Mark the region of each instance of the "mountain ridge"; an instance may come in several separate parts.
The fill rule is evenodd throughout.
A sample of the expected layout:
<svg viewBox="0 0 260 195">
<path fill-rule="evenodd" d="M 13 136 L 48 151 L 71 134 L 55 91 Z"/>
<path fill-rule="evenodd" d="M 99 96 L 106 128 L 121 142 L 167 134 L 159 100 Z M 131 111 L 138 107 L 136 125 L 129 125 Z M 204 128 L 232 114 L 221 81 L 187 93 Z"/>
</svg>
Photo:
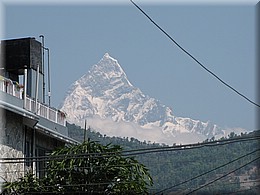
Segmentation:
<svg viewBox="0 0 260 195">
<path fill-rule="evenodd" d="M 188 118 L 174 116 L 173 110 L 156 99 L 144 94 L 140 89 L 132 85 L 124 71 L 116 59 L 112 58 L 107 52 L 98 63 L 93 65 L 89 71 L 73 83 L 66 94 L 61 110 L 67 112 L 68 121 L 78 125 L 83 126 L 85 120 L 88 120 L 88 124 L 102 132 L 111 135 L 119 136 L 130 135 L 129 132 L 134 134 L 131 136 L 142 140 L 147 138 L 152 139 L 148 141 L 171 143 L 186 143 L 189 136 L 189 143 L 194 137 L 194 142 L 202 141 L 214 137 L 221 137 L 227 135 L 227 131 L 210 122 L 205 122 Z M 118 128 L 119 125 L 122 129 L 121 132 Z M 182 136 L 187 137 L 183 140 Z"/>
</svg>

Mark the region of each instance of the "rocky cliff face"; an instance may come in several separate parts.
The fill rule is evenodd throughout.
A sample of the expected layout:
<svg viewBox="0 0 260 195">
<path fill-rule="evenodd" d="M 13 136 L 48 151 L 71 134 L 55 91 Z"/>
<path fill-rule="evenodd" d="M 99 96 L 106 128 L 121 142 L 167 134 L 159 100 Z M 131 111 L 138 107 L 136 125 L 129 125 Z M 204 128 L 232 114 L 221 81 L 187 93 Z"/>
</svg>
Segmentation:
<svg viewBox="0 0 260 195">
<path fill-rule="evenodd" d="M 158 142 L 166 142 L 167 144 L 176 143 L 198 142 L 214 136 L 219 137 L 223 136 L 225 131 L 216 125 L 209 122 L 204 122 L 187 118 L 175 117 L 172 110 L 158 100 L 142 93 L 142 91 L 130 83 L 125 73 L 119 64 L 117 60 L 111 57 L 106 53 L 100 61 L 96 64 L 85 74 L 79 79 L 73 83 L 68 91 L 61 108 L 67 114 L 67 118 L 70 123 L 74 123 L 82 126 L 87 119 L 89 125 L 102 133 L 118 136 L 129 137 L 134 137 L 143 140 L 143 139 Z M 120 126 L 121 130 L 118 129 Z"/>
</svg>

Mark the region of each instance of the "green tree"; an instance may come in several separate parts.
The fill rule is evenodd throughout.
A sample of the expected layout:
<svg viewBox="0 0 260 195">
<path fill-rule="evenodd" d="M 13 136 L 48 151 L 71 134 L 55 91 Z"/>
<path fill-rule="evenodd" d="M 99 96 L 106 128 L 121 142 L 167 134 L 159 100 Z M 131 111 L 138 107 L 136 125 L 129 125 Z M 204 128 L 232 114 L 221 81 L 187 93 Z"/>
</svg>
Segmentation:
<svg viewBox="0 0 260 195">
<path fill-rule="evenodd" d="M 41 192 L 45 191 L 45 188 L 43 186 L 41 181 L 37 178 L 30 172 L 21 178 L 17 181 L 9 183 L 5 183 L 3 187 L 3 191 L 2 194 L 11 194 L 15 195 L 24 194 L 28 194 L 34 192 Z"/>
<path fill-rule="evenodd" d="M 117 145 L 102 145 L 96 142 L 91 141 L 87 141 L 79 145 L 72 145 L 57 150 L 52 153 L 50 159 L 47 163 L 47 167 L 46 176 L 41 179 L 35 179 L 32 175 L 28 175 L 16 182 L 7 184 L 5 186 L 6 192 L 16 192 L 20 194 L 31 192 L 48 192 L 59 193 L 80 194 L 78 193 L 95 194 L 100 193 L 104 194 L 119 193 L 144 194 L 148 193 L 148 187 L 154 184 L 147 168 L 132 157 L 122 157 L 122 148 Z"/>
</svg>

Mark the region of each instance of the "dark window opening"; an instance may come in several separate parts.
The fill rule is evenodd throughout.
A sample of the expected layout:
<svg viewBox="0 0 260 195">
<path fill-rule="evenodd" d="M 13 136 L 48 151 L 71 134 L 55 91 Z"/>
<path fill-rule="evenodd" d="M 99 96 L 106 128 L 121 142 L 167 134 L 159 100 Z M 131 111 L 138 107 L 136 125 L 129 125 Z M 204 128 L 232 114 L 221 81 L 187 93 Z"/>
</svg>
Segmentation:
<svg viewBox="0 0 260 195">
<path fill-rule="evenodd" d="M 36 158 L 36 173 L 38 178 L 43 178 L 45 176 L 46 170 L 46 159 L 44 158 Z M 46 156 L 46 150 L 42 148 L 37 147 L 35 152 L 36 156 L 37 157 L 41 157 Z"/>
</svg>

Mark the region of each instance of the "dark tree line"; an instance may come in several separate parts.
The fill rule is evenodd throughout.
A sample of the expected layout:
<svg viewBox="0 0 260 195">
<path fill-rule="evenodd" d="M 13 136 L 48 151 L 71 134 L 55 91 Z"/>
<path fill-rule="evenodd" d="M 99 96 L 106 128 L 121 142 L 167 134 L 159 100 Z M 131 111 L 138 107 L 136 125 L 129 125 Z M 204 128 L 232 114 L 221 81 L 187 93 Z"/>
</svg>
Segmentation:
<svg viewBox="0 0 260 195">
<path fill-rule="evenodd" d="M 211 147 L 205 147 L 196 149 L 180 151 L 170 151 L 166 152 L 145 154 L 136 156 L 136 159 L 143 164 L 149 169 L 154 182 L 154 185 L 150 188 L 150 192 L 156 192 L 173 186 L 177 186 L 165 192 L 165 193 L 176 192 L 190 189 L 194 189 L 240 166 L 259 156 L 259 152 L 248 156 L 215 171 L 185 183 L 182 182 L 220 166 L 255 150 L 259 148 L 259 140 L 252 140 L 250 141 L 238 142 L 229 144 Z M 238 191 L 238 189 L 243 190 L 240 186 L 240 175 L 249 175 L 248 183 L 254 180 L 259 179 L 258 172 L 260 161 L 257 161 L 216 182 L 200 190 L 199 193 L 225 193 Z M 124 150 L 159 147 L 166 146 L 155 143 L 142 142 L 134 138 L 127 138 L 111 137 L 105 136 L 88 128 L 87 134 L 89 139 L 105 144 L 112 143 L 122 146 Z M 82 140 L 84 130 L 77 126 L 69 124 L 69 132 L 70 136 L 79 140 Z M 259 130 L 251 133 L 246 133 L 239 135 L 232 133 L 225 138 L 221 138 L 220 140 L 250 136 L 260 135 Z M 258 189 L 253 189 L 247 193 L 254 194 Z M 206 142 L 214 141 L 216 139 L 213 138 L 205 141 Z"/>
</svg>

